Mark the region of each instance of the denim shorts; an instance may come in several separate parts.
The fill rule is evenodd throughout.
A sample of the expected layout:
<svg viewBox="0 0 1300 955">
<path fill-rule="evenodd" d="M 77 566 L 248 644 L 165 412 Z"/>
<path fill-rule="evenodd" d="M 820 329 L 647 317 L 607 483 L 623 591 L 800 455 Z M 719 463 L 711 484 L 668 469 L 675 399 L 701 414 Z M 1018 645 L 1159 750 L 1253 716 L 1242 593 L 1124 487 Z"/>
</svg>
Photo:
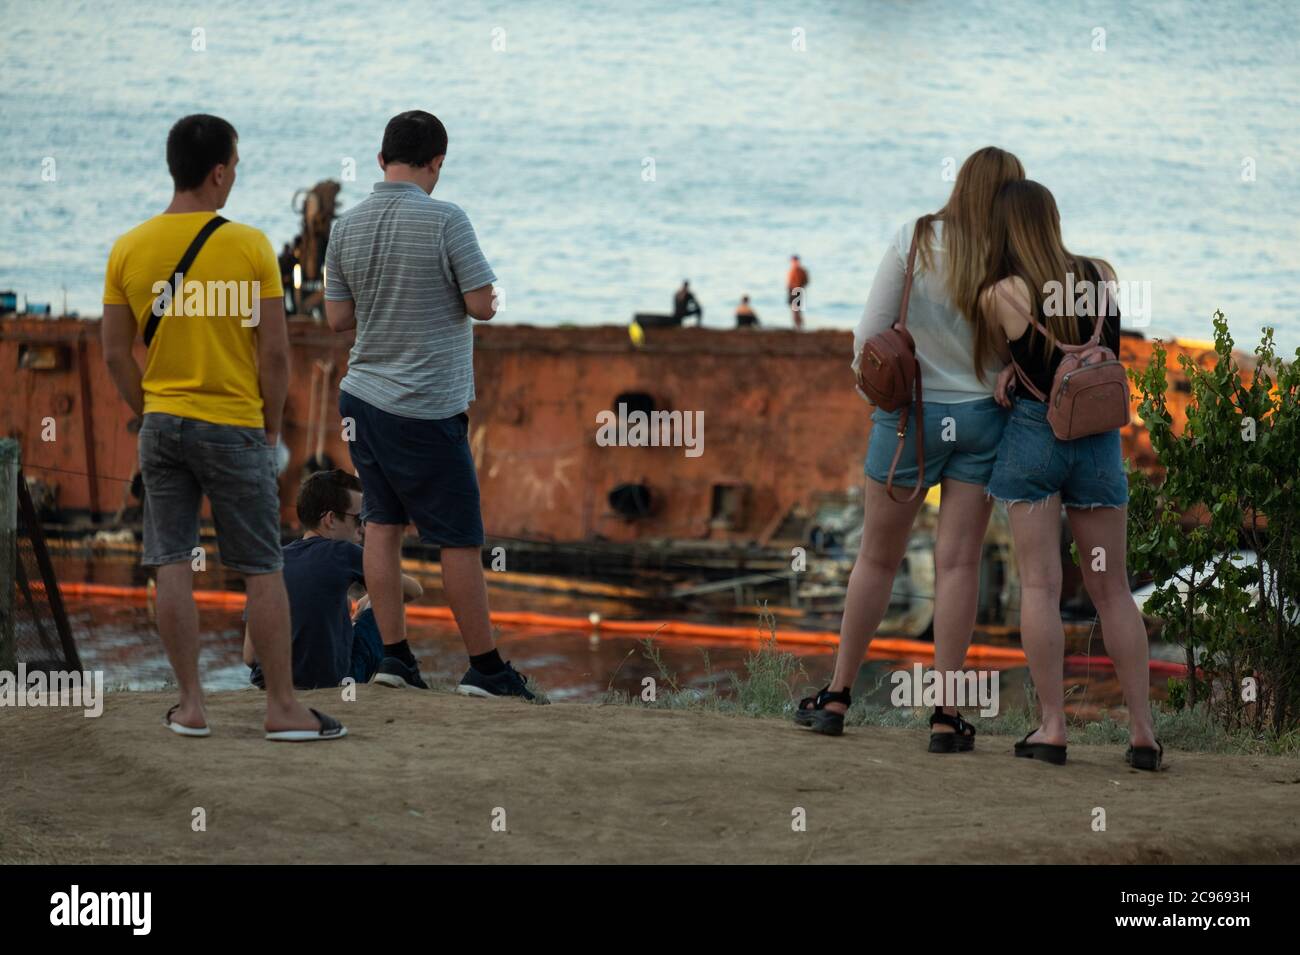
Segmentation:
<svg viewBox="0 0 1300 955">
<path fill-rule="evenodd" d="M 144 489 L 143 514 L 143 565 L 156 566 L 191 561 L 200 542 L 199 525 L 203 495 L 209 498 L 222 565 L 250 576 L 274 572 L 282 569 L 278 483 L 274 454 L 262 429 L 218 424 L 161 413 L 145 414 L 138 436 L 139 460 Z"/>
<path fill-rule="evenodd" d="M 999 449 L 988 491 L 989 495 L 1004 503 L 1027 502 L 1036 503 L 1059 493 L 1063 506 L 1076 508 L 1123 507 L 1128 502 L 1128 482 L 1123 468 L 1120 435 L 1118 429 L 1066 442 L 1057 439 L 1047 421 L 1047 407 L 1043 402 L 1021 398 L 1016 401 Z"/>
<path fill-rule="evenodd" d="M 368 523 L 405 525 L 413 522 L 423 543 L 444 547 L 482 547 L 484 540 L 477 475 L 468 440 L 468 415 L 463 413 L 446 419 L 414 419 L 388 413 L 340 389 L 339 414 L 355 422 L 352 441 L 348 442 L 352 463 L 363 485 L 363 517 Z"/>
<path fill-rule="evenodd" d="M 946 478 L 981 486 L 988 483 L 1008 414 L 992 397 L 959 403 L 924 402 L 925 488 L 933 487 Z M 897 433 L 900 411 L 888 412 L 878 409 L 871 414 L 873 425 L 865 465 L 866 476 L 881 484 L 887 484 L 890 466 L 898 444 Z M 916 421 L 913 407 L 894 482 L 898 487 L 915 487 L 918 475 L 916 452 Z"/>
</svg>

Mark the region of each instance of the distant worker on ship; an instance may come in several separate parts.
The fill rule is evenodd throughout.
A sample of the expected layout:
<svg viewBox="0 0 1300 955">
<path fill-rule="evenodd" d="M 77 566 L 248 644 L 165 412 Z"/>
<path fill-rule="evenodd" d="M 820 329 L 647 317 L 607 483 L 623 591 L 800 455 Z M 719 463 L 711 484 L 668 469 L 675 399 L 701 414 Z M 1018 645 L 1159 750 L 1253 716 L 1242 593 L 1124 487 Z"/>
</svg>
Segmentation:
<svg viewBox="0 0 1300 955">
<path fill-rule="evenodd" d="M 292 314 L 296 312 L 297 298 L 293 285 L 294 269 L 298 261 L 296 248 L 287 242 L 283 244 L 282 249 L 277 259 L 280 270 L 282 288 L 284 289 L 288 313 Z"/>
<path fill-rule="evenodd" d="M 791 265 L 787 278 L 787 299 L 790 306 L 794 326 L 798 330 L 803 329 L 803 300 L 809 280 L 809 274 L 802 264 L 798 255 L 791 255 Z"/>
<path fill-rule="evenodd" d="M 747 295 L 743 295 L 738 306 L 735 314 L 736 324 L 737 328 L 753 328 L 758 327 L 759 323 L 758 317 L 750 304 L 750 297 Z"/>
<path fill-rule="evenodd" d="M 685 324 L 685 319 L 692 316 L 696 317 L 696 327 L 702 325 L 702 309 L 695 298 L 689 287 L 689 281 L 684 279 L 682 285 L 675 294 L 673 316 L 676 324 Z"/>
</svg>

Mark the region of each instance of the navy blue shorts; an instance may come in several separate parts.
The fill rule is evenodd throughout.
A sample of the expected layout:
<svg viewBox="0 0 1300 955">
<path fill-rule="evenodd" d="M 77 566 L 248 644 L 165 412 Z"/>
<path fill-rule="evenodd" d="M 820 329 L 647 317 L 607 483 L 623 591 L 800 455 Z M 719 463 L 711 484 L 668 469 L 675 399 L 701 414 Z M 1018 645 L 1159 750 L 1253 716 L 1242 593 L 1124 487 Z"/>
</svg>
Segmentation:
<svg viewBox="0 0 1300 955">
<path fill-rule="evenodd" d="M 353 642 L 350 674 L 357 683 L 368 683 L 375 674 L 385 655 L 384 647 L 372 609 L 368 607 L 353 620 Z"/>
<path fill-rule="evenodd" d="M 340 389 L 339 408 L 342 419 L 352 418 L 355 426 L 349 446 L 352 462 L 363 486 L 363 518 L 367 523 L 403 525 L 413 522 L 423 543 L 444 547 L 482 547 L 484 540 L 477 475 L 468 440 L 468 417 L 465 413 L 439 420 L 409 418 L 388 413 Z"/>
</svg>

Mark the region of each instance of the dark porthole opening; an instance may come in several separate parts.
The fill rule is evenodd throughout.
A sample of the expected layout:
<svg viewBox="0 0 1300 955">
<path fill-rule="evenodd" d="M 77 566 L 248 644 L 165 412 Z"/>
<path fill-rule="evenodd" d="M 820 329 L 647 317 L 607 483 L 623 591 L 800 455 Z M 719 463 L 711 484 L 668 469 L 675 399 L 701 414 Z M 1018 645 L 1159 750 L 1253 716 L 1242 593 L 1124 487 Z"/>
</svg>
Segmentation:
<svg viewBox="0 0 1300 955">
<path fill-rule="evenodd" d="M 626 412 L 628 416 L 637 411 L 648 415 L 655 410 L 655 402 L 652 396 L 643 392 L 628 392 L 619 394 L 615 399 L 613 409 L 617 414 L 621 405 L 626 405 Z"/>
<path fill-rule="evenodd" d="M 633 520 L 650 516 L 653 501 L 650 489 L 645 484 L 633 483 L 625 483 L 617 486 L 609 492 L 608 499 L 611 508 L 625 519 Z"/>
</svg>

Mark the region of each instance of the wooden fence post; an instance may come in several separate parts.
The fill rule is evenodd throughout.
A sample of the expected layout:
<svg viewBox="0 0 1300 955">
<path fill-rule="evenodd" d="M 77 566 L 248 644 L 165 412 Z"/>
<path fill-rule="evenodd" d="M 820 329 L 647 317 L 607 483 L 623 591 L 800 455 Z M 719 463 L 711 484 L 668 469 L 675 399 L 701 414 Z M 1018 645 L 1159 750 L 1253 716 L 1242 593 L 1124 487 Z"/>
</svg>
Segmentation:
<svg viewBox="0 0 1300 955">
<path fill-rule="evenodd" d="M 16 672 L 16 657 L 14 603 L 17 553 L 17 482 L 19 473 L 20 447 L 16 440 L 0 438 L 0 671 Z"/>
</svg>

